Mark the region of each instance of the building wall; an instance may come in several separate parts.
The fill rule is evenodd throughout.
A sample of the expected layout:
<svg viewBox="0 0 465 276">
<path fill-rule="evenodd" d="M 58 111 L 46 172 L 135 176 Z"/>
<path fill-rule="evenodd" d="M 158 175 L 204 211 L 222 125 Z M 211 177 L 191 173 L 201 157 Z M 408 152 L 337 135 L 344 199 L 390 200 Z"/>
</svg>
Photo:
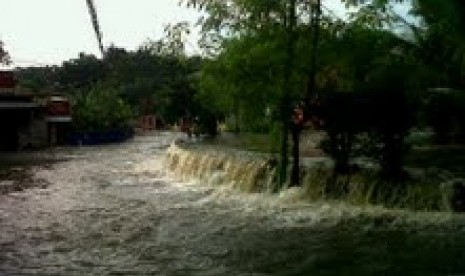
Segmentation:
<svg viewBox="0 0 465 276">
<path fill-rule="evenodd" d="M 47 128 L 47 124 L 43 118 L 34 118 L 28 125 L 23 127 L 19 129 L 18 149 L 39 149 L 48 146 Z"/>
</svg>

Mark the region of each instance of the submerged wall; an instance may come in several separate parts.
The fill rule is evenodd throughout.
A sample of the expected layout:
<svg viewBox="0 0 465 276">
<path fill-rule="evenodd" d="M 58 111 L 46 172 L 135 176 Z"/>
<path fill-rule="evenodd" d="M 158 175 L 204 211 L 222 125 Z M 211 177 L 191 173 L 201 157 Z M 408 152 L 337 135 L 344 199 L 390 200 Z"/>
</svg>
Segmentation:
<svg viewBox="0 0 465 276">
<path fill-rule="evenodd" d="M 219 185 L 230 185 L 244 192 L 262 192 L 274 190 L 274 183 L 275 171 L 269 160 L 253 157 L 244 153 L 229 151 L 216 151 L 213 149 L 186 149 L 173 144 L 168 149 L 166 155 L 167 160 L 166 165 L 168 169 L 176 175 L 182 178 L 194 178 L 202 180 L 208 184 Z"/>
</svg>

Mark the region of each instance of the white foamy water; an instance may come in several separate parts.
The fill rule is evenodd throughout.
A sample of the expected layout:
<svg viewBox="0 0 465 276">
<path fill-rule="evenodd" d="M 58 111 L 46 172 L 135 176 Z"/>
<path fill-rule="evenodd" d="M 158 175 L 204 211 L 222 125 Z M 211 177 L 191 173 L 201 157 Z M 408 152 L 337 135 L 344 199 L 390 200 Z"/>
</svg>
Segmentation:
<svg viewBox="0 0 465 276">
<path fill-rule="evenodd" d="M 86 148 L 60 149 L 53 152 L 57 157 L 69 159 L 35 171 L 35 177 L 49 182 L 47 189 L 32 189 L 0 196 L 0 275 L 261 275 L 371 275 L 388 274 L 447 275 L 465 272 L 465 255 L 461 252 L 465 245 L 463 216 L 441 213 L 417 213 L 384 209 L 379 207 L 355 207 L 335 202 L 311 202 L 298 200 L 299 189 L 286 190 L 278 194 L 239 192 L 233 178 L 238 177 L 247 183 L 248 179 L 233 163 L 227 164 L 234 173 L 225 177 L 221 171 L 212 174 L 198 166 L 218 166 L 207 159 L 203 165 L 182 161 L 191 166 L 182 170 L 196 170 L 200 177 L 188 177 L 175 168 L 167 170 L 170 165 L 166 156 L 166 150 L 178 134 L 163 133 L 139 138 L 125 144 Z M 260 160 L 253 160 L 245 170 L 252 175 L 259 172 L 250 164 L 260 164 Z"/>
</svg>

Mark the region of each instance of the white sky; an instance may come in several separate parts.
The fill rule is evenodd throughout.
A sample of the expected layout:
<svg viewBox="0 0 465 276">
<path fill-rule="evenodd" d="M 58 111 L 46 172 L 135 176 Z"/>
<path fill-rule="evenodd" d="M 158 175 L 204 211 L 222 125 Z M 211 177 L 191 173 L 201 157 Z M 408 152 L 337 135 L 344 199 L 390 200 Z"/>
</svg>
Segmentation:
<svg viewBox="0 0 465 276">
<path fill-rule="evenodd" d="M 4 41 L 7 50 L 10 54 L 15 65 L 20 66 L 31 65 L 60 64 L 62 61 L 77 57 L 80 52 L 91 53 L 99 55 L 98 47 L 86 5 L 86 0 L 0 0 L 0 40 Z M 189 21 L 194 25 L 200 15 L 196 10 L 178 6 L 179 0 L 94 0 L 97 6 L 105 47 L 111 44 L 131 50 L 136 48 L 149 38 L 158 39 L 163 36 L 163 28 L 165 24 L 183 21 Z M 325 4 L 343 17 L 344 9 L 339 0 L 326 0 Z M 187 46 L 189 52 L 198 52 L 197 46 L 198 33 L 193 31 Z"/>
<path fill-rule="evenodd" d="M 0 0 L 0 39 L 4 41 L 6 47 L 16 65 L 24 65 L 59 64 L 64 60 L 76 57 L 81 52 L 100 54 L 92 27 L 85 0 Z M 104 45 L 109 46 L 112 42 L 117 46 L 129 49 L 134 49 L 141 45 L 147 38 L 156 39 L 162 37 L 164 24 L 173 23 L 187 20 L 195 24 L 199 14 L 194 10 L 178 6 L 178 0 L 95 0 L 104 37 Z M 189 40 L 188 50 L 195 51 L 196 41 L 195 34 Z"/>
</svg>

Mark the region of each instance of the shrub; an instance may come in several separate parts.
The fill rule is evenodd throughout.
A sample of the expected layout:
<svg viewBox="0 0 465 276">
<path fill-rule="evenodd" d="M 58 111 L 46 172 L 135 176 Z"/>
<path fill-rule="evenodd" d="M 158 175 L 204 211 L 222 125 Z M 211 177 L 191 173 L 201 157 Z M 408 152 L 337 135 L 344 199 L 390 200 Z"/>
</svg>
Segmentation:
<svg viewBox="0 0 465 276">
<path fill-rule="evenodd" d="M 78 97 L 73 108 L 74 124 L 76 130 L 82 132 L 99 132 L 120 129 L 125 129 L 129 128 L 132 115 L 131 107 L 120 98 L 112 89 L 100 87 L 96 87 Z"/>
</svg>

